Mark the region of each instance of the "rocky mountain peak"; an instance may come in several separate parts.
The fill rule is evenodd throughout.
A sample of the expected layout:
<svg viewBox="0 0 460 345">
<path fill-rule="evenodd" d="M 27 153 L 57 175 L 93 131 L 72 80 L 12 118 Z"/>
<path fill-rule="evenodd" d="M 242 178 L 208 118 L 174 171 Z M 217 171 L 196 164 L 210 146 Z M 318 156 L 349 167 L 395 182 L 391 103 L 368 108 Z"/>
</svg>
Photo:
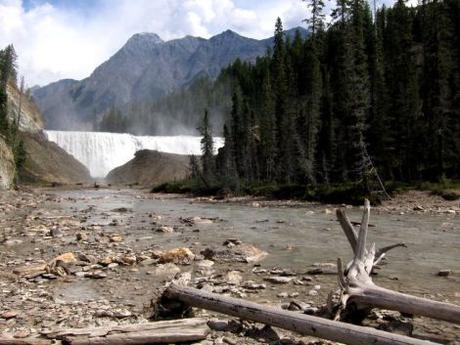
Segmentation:
<svg viewBox="0 0 460 345">
<path fill-rule="evenodd" d="M 157 100 L 174 91 L 192 84 L 196 80 L 203 77 L 216 78 L 222 69 L 238 58 L 243 61 L 252 62 L 259 56 L 263 56 L 273 44 L 273 38 L 259 40 L 242 36 L 230 29 L 208 39 L 189 36 L 164 42 L 156 33 L 141 33 L 133 35 L 120 50 L 100 66 L 87 78 L 80 81 L 60 81 L 35 90 L 33 94 L 45 116 L 48 129 L 85 129 L 111 107 L 127 106 L 132 102 L 141 103 L 147 101 Z M 285 34 L 292 35 L 294 31 L 288 30 Z"/>
<path fill-rule="evenodd" d="M 125 48 L 135 49 L 144 48 L 147 46 L 151 46 L 163 43 L 164 42 L 160 37 L 160 36 L 155 33 L 144 32 L 142 33 L 137 33 L 132 36 L 129 38 L 124 47 Z"/>
</svg>

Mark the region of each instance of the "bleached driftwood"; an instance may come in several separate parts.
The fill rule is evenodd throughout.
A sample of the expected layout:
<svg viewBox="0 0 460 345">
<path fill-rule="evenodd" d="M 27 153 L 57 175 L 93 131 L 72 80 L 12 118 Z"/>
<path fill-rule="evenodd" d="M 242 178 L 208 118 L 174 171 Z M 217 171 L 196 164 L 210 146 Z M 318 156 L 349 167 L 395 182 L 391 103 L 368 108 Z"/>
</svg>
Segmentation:
<svg viewBox="0 0 460 345">
<path fill-rule="evenodd" d="M 1 337 L 0 335 L 0 345 L 51 345 L 52 341 L 50 340 L 34 338 L 25 338 L 21 339 L 11 338 Z"/>
<path fill-rule="evenodd" d="M 105 327 L 78 329 L 73 329 L 54 331 L 44 334 L 47 338 L 61 340 L 66 344 L 77 345 L 119 345 L 126 344 L 131 345 L 177 343 L 197 341 L 205 339 L 210 330 L 206 324 L 206 320 L 199 318 L 190 318 L 177 320 L 152 322 L 148 323 L 128 325 L 121 325 L 113 327 Z"/>
<path fill-rule="evenodd" d="M 163 295 L 163 299 L 179 301 L 187 305 L 214 311 L 246 320 L 249 320 L 293 331 L 303 335 L 308 335 L 352 345 L 366 345 L 370 344 L 381 345 L 428 345 L 434 343 L 378 330 L 372 328 L 364 327 L 284 310 L 280 308 L 266 306 L 240 299 L 229 297 L 192 288 L 171 284 L 165 291 Z"/>
<path fill-rule="evenodd" d="M 400 246 L 406 246 L 403 244 L 397 244 L 386 247 L 376 251 L 374 242 L 369 248 L 366 248 L 367 236 L 370 212 L 370 205 L 367 199 L 364 206 L 362 219 L 358 234 L 343 210 L 339 209 L 337 212 L 337 216 L 354 253 L 354 257 L 344 271 L 340 258 L 338 261 L 338 279 L 340 287 L 342 291 L 342 303 L 343 307 L 353 304 L 359 307 L 376 307 L 403 312 L 404 313 L 424 316 L 460 324 L 460 306 L 431 300 L 410 295 L 377 286 L 371 279 L 371 274 L 374 267 L 384 256 L 387 251 Z"/>
</svg>

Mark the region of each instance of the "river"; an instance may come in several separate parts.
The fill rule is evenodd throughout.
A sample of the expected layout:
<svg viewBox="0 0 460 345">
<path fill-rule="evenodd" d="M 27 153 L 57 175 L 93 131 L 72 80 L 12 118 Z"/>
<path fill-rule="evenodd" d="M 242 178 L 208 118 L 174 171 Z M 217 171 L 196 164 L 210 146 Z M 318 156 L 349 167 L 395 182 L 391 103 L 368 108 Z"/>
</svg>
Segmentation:
<svg viewBox="0 0 460 345">
<path fill-rule="evenodd" d="M 50 225 L 69 217 L 76 225 L 63 228 L 64 236 L 56 239 L 45 237 L 32 239 L 29 234 L 21 245 L 8 247 L 5 255 L 12 250 L 17 260 L 5 259 L 6 267 L 15 267 L 22 261 L 26 262 L 41 258 L 47 260 L 64 251 L 82 252 L 96 256 L 100 253 L 146 253 L 153 248 L 164 250 L 179 247 L 187 247 L 197 254 L 204 248 L 221 247 L 225 239 L 236 238 L 266 251 L 268 255 L 256 268 L 270 270 L 276 268 L 293 270 L 300 278 L 317 263 L 335 263 L 338 256 L 345 261 L 351 260 L 351 250 L 329 205 L 307 204 L 301 207 L 271 206 L 262 208 L 258 203 L 210 202 L 180 196 L 152 194 L 137 190 L 121 189 L 88 189 L 80 190 L 48 189 L 38 191 L 37 196 L 30 197 L 34 207 L 26 207 L 16 215 L 3 214 L 0 218 L 13 234 L 13 226 L 38 226 L 34 221 Z M 398 242 L 405 242 L 408 248 L 398 248 L 391 251 L 374 280 L 378 285 L 424 297 L 460 304 L 459 272 L 460 216 L 451 214 L 389 213 L 376 208 L 371 210 L 371 215 L 368 242 L 375 241 L 378 248 Z M 132 268 L 117 267 L 102 280 L 84 279 L 57 281 L 37 281 L 61 301 L 64 305 L 84 302 L 90 305 L 102 300 L 124 306 L 133 314 L 140 313 L 165 280 L 152 272 L 152 267 L 140 265 Z M 336 275 L 313 276 L 313 283 L 302 285 L 270 286 L 265 290 L 244 297 L 259 302 L 284 303 L 287 297 L 279 297 L 280 292 L 300 294 L 296 298 L 318 304 L 325 303 L 329 291 L 337 288 Z M 459 340 L 458 329 L 445 323 L 421 318 L 416 318 L 416 333 L 423 337 Z M 216 278 L 230 270 L 239 271 L 244 279 L 264 283 L 263 277 L 253 274 L 254 264 L 215 264 Z M 187 226 L 180 219 L 189 217 L 213 218 L 212 222 Z M 107 244 L 102 239 L 103 234 L 120 234 L 124 239 L 123 243 Z M 360 221 L 361 209 L 354 207 L 346 210 L 352 220 Z M 75 233 L 83 229 L 91 239 L 86 242 L 75 242 Z M 173 233 L 160 233 L 154 230 L 160 225 L 174 227 Z M 448 277 L 437 277 L 438 270 L 448 268 L 454 273 Z M 18 301 L 9 295 L 4 300 L 14 306 Z M 321 287 L 317 296 L 310 293 L 313 285 Z M 185 265 L 183 270 L 197 269 Z M 28 303 L 21 308 L 32 307 Z"/>
</svg>

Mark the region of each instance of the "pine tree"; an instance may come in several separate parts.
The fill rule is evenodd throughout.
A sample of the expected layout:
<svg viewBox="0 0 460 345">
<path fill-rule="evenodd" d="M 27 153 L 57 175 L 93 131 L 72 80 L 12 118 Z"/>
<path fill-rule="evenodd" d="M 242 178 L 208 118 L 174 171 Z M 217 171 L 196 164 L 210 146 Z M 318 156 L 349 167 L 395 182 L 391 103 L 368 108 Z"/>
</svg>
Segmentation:
<svg viewBox="0 0 460 345">
<path fill-rule="evenodd" d="M 261 87 L 262 91 L 261 120 L 261 143 L 260 166 L 262 167 L 263 175 L 262 173 L 263 179 L 270 181 L 274 179 L 276 175 L 276 167 L 275 163 L 277 154 L 277 149 L 275 113 L 275 107 L 272 87 L 271 86 L 270 74 L 267 69 Z"/>
<path fill-rule="evenodd" d="M 385 65 L 383 51 L 383 32 L 386 13 L 384 8 L 375 13 L 375 24 L 368 27 L 368 34 L 369 66 L 371 102 L 368 124 L 366 132 L 366 137 L 369 144 L 369 152 L 375 163 L 380 169 L 386 177 L 391 177 L 391 165 L 388 156 L 389 151 L 394 145 L 391 138 L 387 114 L 389 101 L 385 75 Z"/>
<path fill-rule="evenodd" d="M 301 0 L 307 2 L 307 6 L 310 8 L 311 17 L 305 20 L 309 25 L 310 31 L 313 37 L 320 31 L 324 30 L 324 25 L 325 15 L 323 11 L 324 9 L 324 0 Z"/>
<path fill-rule="evenodd" d="M 306 84 L 307 95 L 305 105 L 305 132 L 301 134 L 305 137 L 304 155 L 302 167 L 303 173 L 308 183 L 316 184 L 316 173 L 315 160 L 317 156 L 317 151 L 318 135 L 320 124 L 320 116 L 322 92 L 322 81 L 320 55 L 320 34 L 324 27 L 324 14 L 323 12 L 324 4 L 322 0 L 309 0 L 309 6 L 311 9 L 311 17 L 308 21 L 311 33 L 311 38 L 306 41 L 305 48 Z"/>
<path fill-rule="evenodd" d="M 202 135 L 201 144 L 201 149 L 202 153 L 201 160 L 202 164 L 203 178 L 209 183 L 214 179 L 215 175 L 214 145 L 213 141 L 212 132 L 210 125 L 209 120 L 208 110 L 206 108 L 203 119 L 201 127 L 199 129 L 201 137 Z"/>
<path fill-rule="evenodd" d="M 419 85 L 416 66 L 416 52 L 412 32 L 413 17 L 411 11 L 405 4 L 403 0 L 399 0 L 388 13 L 385 40 L 385 61 L 388 90 L 391 101 L 388 117 L 391 124 L 390 130 L 394 146 L 393 158 L 391 157 L 392 151 L 387 152 L 391 160 L 393 175 L 397 180 L 410 180 L 419 178 L 420 164 L 420 143 L 417 139 L 417 133 L 422 132 L 419 127 L 420 119 L 420 108 Z"/>
<path fill-rule="evenodd" d="M 8 118 L 7 89 L 7 86 L 9 81 L 15 82 L 16 78 L 16 62 L 17 56 L 14 49 L 13 45 L 8 45 L 4 50 L 0 51 L 0 134 L 4 135 L 11 142 L 11 130 Z"/>
<path fill-rule="evenodd" d="M 424 102 L 422 110 L 428 121 L 426 135 L 427 141 L 431 144 L 427 146 L 428 178 L 438 180 L 442 178 L 446 170 L 452 167 L 451 161 L 455 156 L 455 136 L 459 136 L 458 132 L 453 132 L 455 120 L 453 109 L 456 90 L 455 86 L 459 76 L 456 64 L 457 52 L 453 48 L 455 44 L 454 27 L 447 8 L 443 2 L 432 2 L 427 8 L 425 13 L 424 48 L 424 77 L 425 84 L 422 88 Z"/>
<path fill-rule="evenodd" d="M 199 165 L 197 159 L 195 155 L 190 155 L 189 158 L 189 165 L 190 177 L 191 179 L 195 179 L 199 178 L 201 173 L 200 172 Z"/>
<path fill-rule="evenodd" d="M 274 90 L 275 114 L 277 149 L 277 159 L 279 163 L 276 174 L 278 179 L 282 181 L 288 181 L 292 172 L 289 166 L 291 162 L 291 155 L 289 151 L 290 146 L 287 142 L 288 138 L 287 135 L 292 135 L 292 132 L 287 134 L 289 121 L 287 108 L 288 94 L 288 81 L 286 61 L 286 47 L 283 26 L 280 18 L 278 17 L 275 25 L 274 46 L 272 62 L 272 89 Z"/>
<path fill-rule="evenodd" d="M 353 71 L 350 77 L 351 96 L 352 96 L 348 117 L 349 144 L 348 159 L 351 160 L 349 168 L 351 169 L 352 173 L 349 177 L 360 180 L 364 177 L 366 172 L 365 159 L 365 155 L 366 145 L 364 135 L 370 104 L 369 80 L 367 58 L 365 48 L 365 18 L 370 16 L 370 11 L 368 4 L 365 0 L 353 0 L 351 8 L 352 19 L 351 44 L 353 52 Z"/>
</svg>

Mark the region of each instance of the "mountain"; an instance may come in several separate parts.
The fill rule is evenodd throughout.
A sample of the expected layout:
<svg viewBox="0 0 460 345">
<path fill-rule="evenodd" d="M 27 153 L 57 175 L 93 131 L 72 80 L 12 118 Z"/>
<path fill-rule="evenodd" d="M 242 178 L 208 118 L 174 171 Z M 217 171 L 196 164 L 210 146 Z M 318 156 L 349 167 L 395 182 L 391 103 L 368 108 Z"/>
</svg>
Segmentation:
<svg viewBox="0 0 460 345">
<path fill-rule="evenodd" d="M 142 33 L 133 35 L 120 50 L 100 66 L 87 78 L 80 81 L 65 79 L 33 90 L 33 96 L 43 113 L 49 129 L 91 129 L 95 121 L 106 111 L 113 106 L 118 107 L 130 103 L 158 99 L 190 84 L 199 78 L 207 76 L 214 79 L 223 68 L 238 58 L 245 61 L 254 62 L 257 57 L 266 54 L 268 48 L 272 46 L 273 39 L 258 40 L 245 37 L 229 30 L 208 39 L 189 36 L 179 39 L 164 41 L 155 33 Z M 293 36 L 298 29 L 304 37 L 308 32 L 300 27 L 286 31 L 286 36 Z"/>
</svg>

